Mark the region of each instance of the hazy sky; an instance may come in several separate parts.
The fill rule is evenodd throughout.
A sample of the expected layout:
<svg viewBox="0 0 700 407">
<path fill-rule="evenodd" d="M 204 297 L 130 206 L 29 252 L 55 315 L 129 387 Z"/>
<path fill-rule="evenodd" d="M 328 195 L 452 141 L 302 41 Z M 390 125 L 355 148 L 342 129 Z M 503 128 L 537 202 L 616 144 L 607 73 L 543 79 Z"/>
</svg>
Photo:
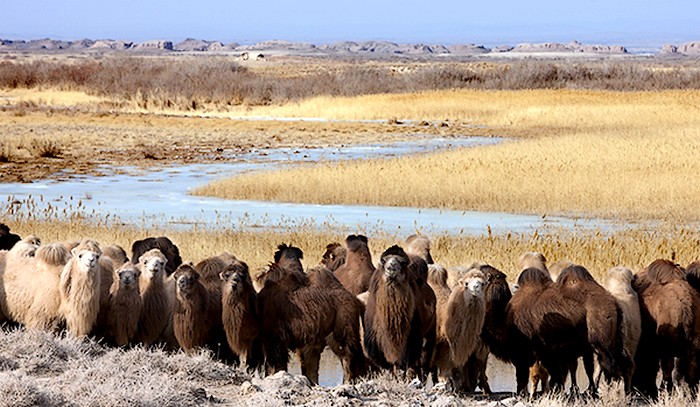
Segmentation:
<svg viewBox="0 0 700 407">
<path fill-rule="evenodd" d="M 230 1 L 224 0 L 174 1 L 156 0 L 0 0 L 0 38 L 25 39 L 52 38 L 70 40 L 85 38 L 106 38 L 139 41 L 154 39 L 182 40 L 188 37 L 226 42 L 252 43 L 270 39 L 311 42 L 317 44 L 345 40 L 387 40 L 396 42 L 453 43 L 474 43 L 492 45 L 550 41 L 567 42 L 575 39 L 580 41 L 627 45 L 678 43 L 700 39 L 700 0 L 484 0 L 480 1 L 458 0 L 356 0 L 351 2 L 328 0 L 293 1 L 265 0 Z"/>
</svg>

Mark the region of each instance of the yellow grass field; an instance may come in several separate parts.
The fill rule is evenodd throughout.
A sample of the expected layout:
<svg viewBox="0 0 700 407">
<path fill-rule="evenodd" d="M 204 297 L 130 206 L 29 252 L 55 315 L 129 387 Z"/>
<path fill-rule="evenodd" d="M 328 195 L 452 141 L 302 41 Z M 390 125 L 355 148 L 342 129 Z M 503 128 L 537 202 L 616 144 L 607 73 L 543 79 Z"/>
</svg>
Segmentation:
<svg viewBox="0 0 700 407">
<path fill-rule="evenodd" d="M 616 218 L 627 220 L 660 220 L 674 224 L 700 221 L 700 183 L 692 181 L 700 170 L 700 91 L 620 92 L 557 90 L 535 91 L 453 91 L 403 95 L 386 95 L 333 99 L 316 99 L 293 106 L 270 108 L 270 114 L 326 117 L 336 119 L 377 118 L 392 112 L 400 119 L 448 119 L 495 127 L 499 136 L 513 139 L 498 145 L 458 150 L 416 157 L 328 164 L 246 175 L 213 183 L 199 189 L 194 193 L 229 198 L 294 202 L 385 205 L 499 211 L 548 215 L 556 214 Z"/>
</svg>

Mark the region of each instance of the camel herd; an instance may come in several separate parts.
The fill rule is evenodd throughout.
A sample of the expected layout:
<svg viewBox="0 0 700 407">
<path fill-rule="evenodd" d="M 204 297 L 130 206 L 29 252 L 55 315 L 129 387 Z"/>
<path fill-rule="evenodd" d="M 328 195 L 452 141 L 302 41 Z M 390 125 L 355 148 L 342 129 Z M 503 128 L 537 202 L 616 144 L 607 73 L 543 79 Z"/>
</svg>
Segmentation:
<svg viewBox="0 0 700 407">
<path fill-rule="evenodd" d="M 578 392 L 575 372 L 581 358 L 589 381 L 587 392 L 595 393 L 600 380 L 623 382 L 626 392 L 637 391 L 653 399 L 658 393 L 657 376 L 660 369 L 663 388 L 670 389 L 680 381 L 695 389 L 700 379 L 700 261 L 684 268 L 668 260 L 658 259 L 636 274 L 624 267 L 611 268 L 601 286 L 583 266 L 567 262 L 548 264 L 542 253 L 524 253 L 517 261 L 518 283 L 509 284 L 504 273 L 489 265 L 480 263 L 448 269 L 432 260 L 429 238 L 417 234 L 385 250 L 374 264 L 366 236 L 350 234 L 343 244 L 331 243 L 317 266 L 304 269 L 302 249 L 284 244 L 279 245 L 268 268 L 252 277 L 246 263 L 226 252 L 195 263 L 183 262 L 176 246 L 165 236 L 133 242 L 131 260 L 120 246 L 103 246 L 92 240 L 43 244 L 36 237 L 14 238 L 0 253 L 0 321 L 18 323 L 27 327 L 93 337 L 113 346 L 153 345 L 190 352 L 206 347 L 220 360 L 268 375 L 288 368 L 290 351 L 297 353 L 303 375 L 318 384 L 320 353 L 328 346 L 339 358 L 347 382 L 387 369 L 409 377 L 443 382 L 456 392 L 490 391 L 486 369 L 489 354 L 516 367 L 517 392 L 542 391 L 563 391 L 567 378 L 571 378 L 571 392 Z M 9 235 L 9 228 L 2 227 L 0 234 Z"/>
</svg>

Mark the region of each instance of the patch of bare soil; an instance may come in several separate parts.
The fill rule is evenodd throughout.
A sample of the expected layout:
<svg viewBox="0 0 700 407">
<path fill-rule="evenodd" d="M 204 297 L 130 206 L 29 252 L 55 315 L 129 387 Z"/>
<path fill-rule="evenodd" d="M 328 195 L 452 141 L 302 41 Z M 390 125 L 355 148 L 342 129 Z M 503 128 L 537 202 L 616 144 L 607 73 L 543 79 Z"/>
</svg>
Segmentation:
<svg viewBox="0 0 700 407">
<path fill-rule="evenodd" d="M 80 174 L 96 175 L 104 172 L 104 166 L 133 166 L 146 167 L 174 164 L 233 162 L 240 160 L 240 155 L 255 149 L 292 148 L 299 149 L 401 141 L 409 140 L 417 135 L 433 135 L 443 137 L 461 137 L 467 135 L 482 135 L 486 130 L 454 124 L 422 122 L 418 123 L 382 122 L 341 122 L 298 120 L 235 120 L 223 118 L 186 117 L 134 114 L 109 114 L 34 112 L 19 114 L 7 111 L 0 114 L 0 182 L 30 182 L 38 179 L 71 177 Z"/>
</svg>

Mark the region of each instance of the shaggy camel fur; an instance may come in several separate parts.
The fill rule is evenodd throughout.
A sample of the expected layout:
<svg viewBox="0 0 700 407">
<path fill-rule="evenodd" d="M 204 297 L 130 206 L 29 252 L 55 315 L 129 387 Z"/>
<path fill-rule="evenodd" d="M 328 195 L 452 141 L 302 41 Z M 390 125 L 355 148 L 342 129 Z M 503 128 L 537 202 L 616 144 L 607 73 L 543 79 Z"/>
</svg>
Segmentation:
<svg viewBox="0 0 700 407">
<path fill-rule="evenodd" d="M 361 339 L 362 335 L 361 322 L 364 312 L 365 306 L 359 298 L 348 291 L 330 270 L 323 266 L 317 266 L 306 271 L 311 285 L 327 292 L 332 296 L 335 308 L 342 319 L 343 323 L 331 334 L 326 337 L 326 343 L 340 360 L 344 371 L 344 381 L 348 382 L 365 375 L 367 371 L 367 363 L 362 350 Z M 323 349 L 308 347 L 305 353 L 311 353 L 311 357 L 306 357 L 307 360 L 318 360 Z M 349 350 L 343 349 L 343 343 L 348 344 Z M 346 353 L 350 353 L 350 358 L 345 357 Z"/>
<path fill-rule="evenodd" d="M 549 268 L 548 272 L 552 281 L 557 282 L 559 276 L 563 270 L 571 266 L 575 265 L 574 263 L 566 260 L 559 260 L 559 261 L 552 263 Z"/>
<path fill-rule="evenodd" d="M 429 265 L 434 263 L 433 259 L 430 252 L 431 247 L 431 243 L 429 238 L 423 235 L 414 234 L 409 236 L 406 240 L 405 251 L 410 256 L 416 256 L 421 258 Z"/>
<path fill-rule="evenodd" d="M 538 252 L 525 252 L 517 259 L 516 264 L 516 269 L 519 273 L 528 268 L 536 268 L 550 275 L 546 265 L 547 260 L 543 254 Z"/>
<path fill-rule="evenodd" d="M 219 278 L 223 281 L 222 300 L 222 317 L 224 329 L 229 347 L 239 358 L 243 357 L 248 371 L 254 371 L 263 363 L 262 345 L 258 323 L 257 295 L 254 289 L 247 264 L 238 260 L 234 260 L 221 271 Z"/>
<path fill-rule="evenodd" d="M 149 237 L 142 240 L 135 241 L 132 245 L 132 254 L 131 258 L 133 263 L 138 263 L 141 256 L 150 250 L 158 248 L 167 260 L 165 267 L 165 273 L 170 276 L 174 271 L 182 262 L 178 247 L 167 237 L 162 236 L 160 237 Z"/>
<path fill-rule="evenodd" d="M 673 373 L 675 364 L 679 378 L 687 383 L 692 389 L 696 388 L 699 380 L 698 361 L 700 345 L 700 319 L 696 313 L 700 308 L 700 299 L 695 289 L 685 280 L 687 274 L 681 267 L 669 260 L 660 259 L 654 261 L 646 268 L 635 275 L 632 284 L 638 294 L 642 321 L 642 332 L 636 354 L 636 367 L 632 380 L 633 387 L 650 398 L 656 398 L 658 394 L 656 379 L 660 362 L 663 380 L 661 385 L 669 391 L 673 386 Z"/>
<path fill-rule="evenodd" d="M 603 374 L 607 380 L 624 378 L 631 371 L 632 361 L 624 350 L 622 312 L 615 298 L 596 282 L 584 267 L 576 265 L 564 269 L 555 284 L 543 271 L 533 268 L 527 269 L 521 273 L 518 281 L 520 288 L 513 297 L 510 304 L 514 324 L 531 342 L 537 356 L 550 374 L 550 384 L 555 388 L 562 388 L 569 369 L 578 357 L 583 357 L 589 377 L 589 390 L 595 393 L 595 383 L 593 376 L 592 352 L 596 355 Z"/>
<path fill-rule="evenodd" d="M 346 239 L 346 255 L 344 264 L 337 268 L 334 273 L 337 278 L 348 291 L 354 295 L 357 295 L 367 290 L 369 286 L 369 282 L 375 269 L 368 246 L 368 242 L 366 237 L 361 235 L 349 235 Z"/>
<path fill-rule="evenodd" d="M 346 254 L 346 250 L 340 243 L 334 242 L 326 245 L 326 250 L 323 255 L 321 260 L 321 264 L 328 268 L 331 272 L 335 272 L 338 268 L 345 263 Z"/>
<path fill-rule="evenodd" d="M 129 262 L 126 251 L 122 247 L 118 245 L 109 245 L 102 248 L 102 257 L 108 257 L 112 262 L 115 269 L 121 267 L 125 263 Z"/>
<path fill-rule="evenodd" d="M 447 338 L 446 325 L 448 301 L 450 297 L 451 289 L 447 284 L 448 272 L 442 265 L 436 264 L 429 265 L 428 282 L 436 297 L 436 342 L 433 354 L 431 366 L 431 374 L 433 382 L 436 384 L 440 377 L 444 380 L 451 380 L 453 373 L 452 359 L 450 353 L 450 345 Z M 453 384 L 453 389 L 457 389 Z"/>
<path fill-rule="evenodd" d="M 610 269 L 607 273 L 604 283 L 604 287 L 615 297 L 622 311 L 623 321 L 624 349 L 633 361 L 634 361 L 641 334 L 641 317 L 639 299 L 637 294 L 632 287 L 632 281 L 634 276 L 631 270 L 625 267 L 618 266 Z M 625 378 L 627 387 L 631 388 L 632 373 L 634 369 L 634 365 Z"/>
<path fill-rule="evenodd" d="M 96 323 L 100 305 L 100 298 L 101 278 L 103 272 L 99 259 L 102 253 L 99 245 L 95 240 L 84 239 L 71 251 L 72 257 L 61 272 L 59 290 L 61 298 L 61 311 L 65 319 L 68 331 L 77 337 L 84 336 L 91 332 Z M 111 268 L 111 262 L 106 266 Z"/>
<path fill-rule="evenodd" d="M 151 249 L 139 257 L 137 267 L 141 273 L 139 279 L 139 288 L 142 301 L 142 310 L 139 320 L 135 340 L 147 347 L 153 345 L 160 339 L 172 318 L 172 311 L 174 303 L 175 287 L 168 288 L 165 281 L 165 266 L 168 259 L 157 249 Z"/>
<path fill-rule="evenodd" d="M 119 267 L 114 273 L 113 283 L 109 293 L 107 324 L 106 332 L 107 340 L 117 346 L 124 346 L 131 342 L 136 334 L 142 306 L 142 302 L 139 289 L 139 283 L 140 271 L 136 266 L 130 263 L 126 262 Z"/>
<path fill-rule="evenodd" d="M 520 273 L 529 268 L 535 268 L 540 270 L 549 275 L 549 272 L 546 265 L 546 258 L 542 253 L 536 252 L 525 252 L 516 260 L 516 270 Z M 530 368 L 529 371 L 531 386 L 531 399 L 536 393 L 539 385 L 541 384 L 541 392 L 544 393 L 549 390 L 548 380 L 550 375 L 538 359 Z M 578 362 L 570 368 L 572 384 L 572 390 L 571 394 L 574 394 L 573 389 L 577 388 L 576 379 L 576 373 Z M 561 270 L 557 271 L 558 276 Z"/>
<path fill-rule="evenodd" d="M 469 273 L 460 280 L 460 285 L 452 291 L 447 305 L 445 326 L 451 357 L 455 367 L 464 366 L 468 361 L 479 349 L 481 345 L 480 334 L 483 328 L 485 317 L 485 310 L 484 295 L 485 277 L 483 273 L 475 270 Z M 469 383 L 475 382 L 477 378 L 467 377 L 465 381 Z"/>
<path fill-rule="evenodd" d="M 23 324 L 28 327 L 46 330 L 57 330 L 63 322 L 63 317 L 61 313 L 61 297 L 59 291 L 60 275 L 65 265 L 71 258 L 70 252 L 60 243 L 56 243 L 38 246 L 38 239 L 30 235 L 18 243 L 4 255 L 4 269 L 0 270 L 0 278 L 2 282 L 4 295 L 0 298 L 1 313 L 8 319 Z"/>
<path fill-rule="evenodd" d="M 411 255 L 406 255 L 411 259 L 408 267 L 412 282 L 415 288 L 416 302 L 416 310 L 418 314 L 420 322 L 420 332 L 424 342 L 421 354 L 421 378 L 425 379 L 430 370 L 436 337 L 436 298 L 434 292 L 427 282 L 428 276 L 428 265 L 422 257 Z"/>
<path fill-rule="evenodd" d="M 176 287 L 176 293 L 173 311 L 173 329 L 174 335 L 180 347 L 189 353 L 201 348 L 207 348 L 213 352 L 214 356 L 226 363 L 238 364 L 239 360 L 227 344 L 226 333 L 224 332 L 221 309 L 221 297 L 220 290 L 209 290 L 200 280 L 200 275 L 191 263 L 185 263 L 180 265 L 173 275 Z"/>
<path fill-rule="evenodd" d="M 364 360 L 359 337 L 359 319 L 356 311 L 350 315 L 347 306 L 339 306 L 344 298 L 337 295 L 340 287 L 337 282 L 327 288 L 319 283 L 333 277 L 329 274 L 314 277 L 315 283 L 304 273 L 302 264 L 303 252 L 298 248 L 281 244 L 275 254 L 275 261 L 260 278 L 264 285 L 258 296 L 261 329 L 268 373 L 273 373 L 280 370 L 286 370 L 289 357 L 287 350 L 298 350 L 302 373 L 314 383 L 318 383 L 318 372 L 320 353 L 326 345 L 327 337 L 332 334 L 335 344 L 334 351 L 341 351 L 339 356 L 345 370 L 345 380 L 352 380 L 356 378 Z"/>
<path fill-rule="evenodd" d="M 364 339 L 365 347 L 369 361 L 382 368 L 398 367 L 409 372 L 414 372 L 421 377 L 428 372 L 435 341 L 435 295 L 427 284 L 427 265 L 421 260 L 426 270 L 424 275 L 412 267 L 413 262 L 400 246 L 392 246 L 382 254 L 379 265 L 372 277 L 364 318 L 365 335 Z M 432 296 L 432 322 L 421 319 L 421 307 L 426 308 L 430 301 L 424 299 L 421 284 L 428 288 Z M 424 326 L 430 327 L 424 334 Z"/>
<path fill-rule="evenodd" d="M 213 329 L 217 321 L 221 321 L 221 315 L 212 311 L 212 305 L 217 302 L 216 296 L 209 293 L 206 288 L 199 280 L 200 276 L 191 263 L 184 263 L 179 266 L 173 275 L 176 282 L 176 300 L 174 305 L 173 322 L 175 335 L 180 346 L 188 353 L 200 348 L 205 347 L 212 341 Z"/>
<path fill-rule="evenodd" d="M 428 282 L 435 293 L 437 298 L 436 312 L 437 316 L 437 336 L 435 350 L 433 354 L 433 366 L 432 370 L 433 380 L 437 381 L 436 373 L 443 379 L 448 381 L 455 391 L 463 390 L 465 382 L 471 383 L 476 379 L 462 376 L 470 371 L 464 368 L 468 361 L 481 347 L 480 335 L 482 330 L 485 316 L 485 307 L 483 295 L 483 290 L 485 283 L 485 276 L 479 270 L 474 270 L 463 277 L 457 287 L 451 291 L 447 285 L 447 271 L 440 265 L 430 265 Z"/>
<path fill-rule="evenodd" d="M 486 315 L 482 337 L 492 354 L 502 361 L 513 364 L 516 369 L 516 389 L 519 394 L 526 394 L 529 376 L 529 369 L 535 362 L 535 355 L 530 342 L 520 330 L 513 324 L 512 313 L 509 306 L 512 294 L 505 274 L 489 265 L 475 265 L 486 277 L 485 301 L 486 305 Z M 483 362 L 478 365 L 486 366 Z"/>
<path fill-rule="evenodd" d="M 685 278 L 692 287 L 700 294 L 700 259 L 699 261 L 695 261 L 689 264 L 686 268 L 686 273 Z"/>
</svg>

